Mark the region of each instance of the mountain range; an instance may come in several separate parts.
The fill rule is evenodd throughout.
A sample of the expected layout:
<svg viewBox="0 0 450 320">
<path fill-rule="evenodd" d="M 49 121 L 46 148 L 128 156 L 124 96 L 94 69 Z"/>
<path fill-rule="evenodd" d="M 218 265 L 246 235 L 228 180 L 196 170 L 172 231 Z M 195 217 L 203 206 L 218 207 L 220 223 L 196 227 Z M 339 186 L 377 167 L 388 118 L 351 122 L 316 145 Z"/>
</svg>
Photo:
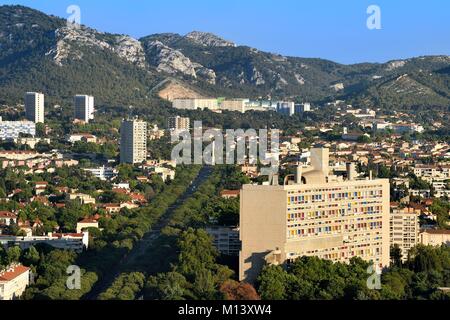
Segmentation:
<svg viewBox="0 0 450 320">
<path fill-rule="evenodd" d="M 448 108 L 450 104 L 450 56 L 427 56 L 381 63 L 366 63 L 345 65 L 321 59 L 289 57 L 239 45 L 210 33 L 195 31 L 185 35 L 171 33 L 155 34 L 138 39 L 123 35 L 105 33 L 85 26 L 68 26 L 66 20 L 22 6 L 0 6 L 0 103 L 21 103 L 25 91 L 42 91 L 56 103 L 68 100 L 76 93 L 93 94 L 99 104 L 147 104 L 156 97 L 170 100 L 179 97 L 206 97 L 211 96 L 290 99 L 315 103 L 340 99 L 368 107 L 403 108 Z"/>
</svg>

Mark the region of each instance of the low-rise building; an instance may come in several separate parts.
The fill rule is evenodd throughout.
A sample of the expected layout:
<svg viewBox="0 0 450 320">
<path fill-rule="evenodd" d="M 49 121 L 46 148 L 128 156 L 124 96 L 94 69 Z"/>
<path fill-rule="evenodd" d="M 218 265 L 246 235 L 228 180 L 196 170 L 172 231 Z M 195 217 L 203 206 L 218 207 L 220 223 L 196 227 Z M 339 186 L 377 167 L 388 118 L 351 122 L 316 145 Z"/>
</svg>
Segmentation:
<svg viewBox="0 0 450 320">
<path fill-rule="evenodd" d="M 90 228 L 94 228 L 98 229 L 99 228 L 99 224 L 97 220 L 89 218 L 85 218 L 77 223 L 77 233 L 81 233 L 86 229 Z"/>
<path fill-rule="evenodd" d="M 95 135 L 85 133 L 81 133 L 79 134 L 73 134 L 68 137 L 68 141 L 71 143 L 81 142 L 92 143 L 97 143 L 97 139 Z"/>
<path fill-rule="evenodd" d="M 16 139 L 14 139 L 14 142 L 20 145 L 26 145 L 30 147 L 31 149 L 35 149 L 36 145 L 40 143 L 43 143 L 50 144 L 50 139 L 30 137 L 20 137 Z"/>
<path fill-rule="evenodd" d="M 36 195 L 39 195 L 45 192 L 48 186 L 48 182 L 43 181 L 41 182 L 36 182 L 35 185 L 35 191 Z"/>
<path fill-rule="evenodd" d="M 120 204 L 104 204 L 100 206 L 103 209 L 109 214 L 115 214 L 120 213 L 120 212 L 122 208 Z"/>
<path fill-rule="evenodd" d="M 11 265 L 5 269 L 0 271 L 0 300 L 14 300 L 20 298 L 30 282 L 30 268 L 24 266 L 19 264 Z"/>
<path fill-rule="evenodd" d="M 424 245 L 439 246 L 444 244 L 448 246 L 450 246 L 450 230 L 441 230 L 427 229 L 429 230 L 425 230 L 419 234 L 420 242 L 420 243 Z"/>
<path fill-rule="evenodd" d="M 36 123 L 29 121 L 0 121 L 0 140 L 13 140 L 18 138 L 22 135 L 28 135 L 34 137 L 36 134 Z"/>
<path fill-rule="evenodd" d="M 240 190 L 222 190 L 220 194 L 221 197 L 227 199 L 234 198 L 238 198 L 240 194 Z"/>
<path fill-rule="evenodd" d="M 71 200 L 80 200 L 82 205 L 87 204 L 95 204 L 96 202 L 95 198 L 89 195 L 80 193 L 75 193 L 71 194 L 68 194 L 68 199 Z"/>
<path fill-rule="evenodd" d="M 94 176 L 98 178 L 103 181 L 110 180 L 114 178 L 118 175 L 118 172 L 115 168 L 103 166 L 101 167 L 89 169 L 84 169 L 84 171 L 89 172 Z"/>
<path fill-rule="evenodd" d="M 0 236 L 0 245 L 3 245 L 4 247 L 19 246 L 23 250 L 30 248 L 31 246 L 35 246 L 39 244 L 46 244 L 50 246 L 58 249 L 67 250 L 72 250 L 78 252 L 80 252 L 88 248 L 89 242 L 89 232 L 84 232 L 82 233 L 74 233 L 66 234 L 50 233 L 46 236 L 30 236 L 32 237 L 24 236 Z"/>
<path fill-rule="evenodd" d="M 161 177 L 164 182 L 165 182 L 169 180 L 174 180 L 175 178 L 175 170 L 164 167 L 154 167 L 150 169 L 150 170 L 152 174 L 155 174 Z"/>
<path fill-rule="evenodd" d="M 0 225 L 4 225 L 8 226 L 12 224 L 17 224 L 17 215 L 11 212 L 7 211 L 0 211 Z"/>
</svg>

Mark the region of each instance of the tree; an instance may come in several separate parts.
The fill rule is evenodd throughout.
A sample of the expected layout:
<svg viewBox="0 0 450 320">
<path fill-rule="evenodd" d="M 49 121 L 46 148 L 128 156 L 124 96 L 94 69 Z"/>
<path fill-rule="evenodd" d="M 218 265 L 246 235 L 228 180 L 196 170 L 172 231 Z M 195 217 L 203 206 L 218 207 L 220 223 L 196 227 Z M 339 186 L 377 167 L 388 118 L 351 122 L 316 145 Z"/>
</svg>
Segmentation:
<svg viewBox="0 0 450 320">
<path fill-rule="evenodd" d="M 14 246 L 7 249 L 7 260 L 8 264 L 10 264 L 14 262 L 19 262 L 21 254 L 21 250 L 20 247 L 16 246 Z"/>
<path fill-rule="evenodd" d="M 396 245 L 391 246 L 390 251 L 391 262 L 391 266 L 400 267 L 402 266 L 402 253 L 401 248 L 397 245 L 399 244 L 394 244 Z"/>
<path fill-rule="evenodd" d="M 240 283 L 236 281 L 232 280 L 227 280 L 221 285 L 220 290 L 226 300 L 260 300 L 260 298 L 256 291 L 256 289 L 251 285 L 247 283 L 243 282 Z"/>
<path fill-rule="evenodd" d="M 194 278 L 195 280 L 192 286 L 193 288 L 192 290 L 195 296 L 199 300 L 213 300 L 218 298 L 217 293 L 215 287 L 215 281 L 212 271 L 205 268 L 196 271 Z"/>
<path fill-rule="evenodd" d="M 146 298 L 153 300 L 184 300 L 189 294 L 189 284 L 186 279 L 182 274 L 175 272 L 170 272 L 166 273 L 160 273 L 155 276 L 151 276 L 148 280 L 146 286 Z"/>
<path fill-rule="evenodd" d="M 25 251 L 23 254 L 23 260 L 26 265 L 32 265 L 37 266 L 39 262 L 40 258 L 39 252 L 38 252 L 34 246 L 32 246 L 26 250 Z"/>
<path fill-rule="evenodd" d="M 366 135 L 362 135 L 358 137 L 357 142 L 360 143 L 369 143 L 371 142 L 371 138 Z"/>
<path fill-rule="evenodd" d="M 258 290 L 263 300 L 283 300 L 288 298 L 287 293 L 288 285 L 287 281 L 288 279 L 288 275 L 284 269 L 280 266 L 265 266 L 262 271 L 259 277 L 257 282 L 259 283 Z"/>
<path fill-rule="evenodd" d="M 212 239 L 205 230 L 199 229 L 195 230 L 190 227 L 188 230 L 183 232 L 180 237 L 178 242 L 178 246 L 180 250 L 179 258 L 179 262 L 175 270 L 178 271 L 189 279 L 194 279 L 200 270 L 209 269 L 213 269 L 217 255 L 217 251 L 212 244 Z"/>
</svg>

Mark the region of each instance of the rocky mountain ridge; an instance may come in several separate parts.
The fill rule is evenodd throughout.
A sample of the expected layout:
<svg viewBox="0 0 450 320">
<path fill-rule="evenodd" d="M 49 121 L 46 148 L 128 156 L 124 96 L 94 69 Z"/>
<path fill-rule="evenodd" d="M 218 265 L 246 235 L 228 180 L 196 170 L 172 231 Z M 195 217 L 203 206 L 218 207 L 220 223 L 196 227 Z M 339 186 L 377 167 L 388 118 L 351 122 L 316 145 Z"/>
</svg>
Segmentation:
<svg viewBox="0 0 450 320">
<path fill-rule="evenodd" d="M 297 101 L 323 102 L 335 99 L 343 99 L 366 106 L 397 107 L 448 107 L 450 103 L 450 56 L 431 56 L 392 61 L 385 63 L 366 63 L 345 65 L 326 60 L 283 56 L 236 44 L 210 33 L 196 31 L 183 35 L 172 33 L 155 34 L 138 39 L 123 35 L 105 33 L 85 26 L 78 28 L 69 27 L 65 20 L 22 6 L 0 6 L 0 96 L 5 101 L 22 98 L 23 91 L 32 90 L 48 91 L 63 96 L 68 96 L 85 88 L 100 92 L 89 92 L 107 100 L 120 94 L 124 101 L 137 99 L 144 101 L 154 92 L 153 88 L 166 79 L 176 79 L 176 92 L 201 92 L 203 96 L 293 99 Z M 173 96 L 165 89 L 164 95 Z M 186 90 L 180 89 L 185 83 Z"/>
</svg>

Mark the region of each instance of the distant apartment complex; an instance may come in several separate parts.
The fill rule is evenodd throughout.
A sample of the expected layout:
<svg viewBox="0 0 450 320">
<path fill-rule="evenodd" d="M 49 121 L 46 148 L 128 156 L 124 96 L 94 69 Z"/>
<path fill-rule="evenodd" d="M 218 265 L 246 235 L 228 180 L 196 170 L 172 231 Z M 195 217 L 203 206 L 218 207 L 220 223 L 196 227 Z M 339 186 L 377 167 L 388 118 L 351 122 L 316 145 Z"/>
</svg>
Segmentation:
<svg viewBox="0 0 450 320">
<path fill-rule="evenodd" d="M 404 262 L 407 259 L 409 250 L 414 247 L 419 243 L 419 232 L 420 228 L 419 223 L 419 219 L 420 209 L 418 213 L 414 208 L 405 208 L 401 209 L 393 209 L 390 216 L 390 232 L 391 246 L 397 245 L 401 249 L 402 259 Z"/>
<path fill-rule="evenodd" d="M 173 100 L 172 105 L 174 109 L 193 110 L 199 109 L 203 110 L 208 109 L 216 112 L 227 111 L 233 111 L 237 112 L 244 113 L 248 111 L 264 111 L 275 110 L 275 107 L 272 106 L 272 102 L 268 101 L 252 101 L 249 99 L 219 99 L 213 98 L 201 99 L 198 98 L 194 99 L 177 99 Z"/>
<path fill-rule="evenodd" d="M 17 139 L 22 136 L 36 136 L 36 123 L 29 121 L 3 121 L 0 117 L 0 140 L 13 140 Z"/>
<path fill-rule="evenodd" d="M 277 113 L 283 114 L 284 115 L 291 116 L 295 114 L 295 103 L 293 102 L 278 102 L 277 105 Z"/>
<path fill-rule="evenodd" d="M 311 112 L 311 104 L 309 103 L 304 103 L 302 104 L 296 104 L 295 107 L 295 112 L 298 113 L 302 113 Z"/>
<path fill-rule="evenodd" d="M 360 257 L 381 266 L 387 266 L 389 262 L 389 209 L 390 191 L 388 179 L 367 180 L 357 180 L 353 165 L 348 165 L 347 180 L 329 173 L 329 149 L 311 149 L 311 166 L 304 168 L 298 166 L 294 181 L 286 181 L 281 187 L 275 178 L 271 185 L 244 185 L 241 191 L 240 220 L 240 237 L 242 244 L 239 266 L 239 279 L 253 283 L 265 263 L 278 264 L 286 264 L 302 256 L 314 256 L 335 261 L 347 262 L 353 257 Z"/>
<path fill-rule="evenodd" d="M 145 161 L 147 156 L 147 123 L 143 121 L 133 120 L 124 120 L 121 125 L 120 156 L 120 162 L 132 164 L 141 163 Z"/>
<path fill-rule="evenodd" d="M 173 108 L 178 109 L 195 110 L 200 109 L 202 110 L 207 109 L 214 110 L 218 109 L 219 105 L 218 104 L 218 100 L 214 98 L 197 98 L 195 99 L 177 99 L 173 100 Z"/>
<path fill-rule="evenodd" d="M 411 123 L 390 123 L 383 120 L 375 119 L 373 120 L 372 121 L 372 126 L 376 131 L 380 131 L 389 129 L 393 131 L 395 133 L 400 134 L 411 133 L 411 134 L 416 132 L 421 133 L 425 130 L 423 126 L 417 124 Z"/>
<path fill-rule="evenodd" d="M 276 111 L 281 114 L 289 116 L 293 116 L 295 114 L 299 114 L 306 113 L 311 111 L 311 104 L 309 103 L 300 104 L 296 104 L 293 102 L 278 102 L 277 105 Z"/>
<path fill-rule="evenodd" d="M 40 93 L 32 92 L 28 92 L 25 96 L 25 107 L 26 119 L 35 123 L 44 123 L 44 94 Z"/>
<path fill-rule="evenodd" d="M 174 131 L 178 131 L 189 130 L 190 128 L 190 119 L 187 117 L 183 117 L 178 116 L 174 117 L 169 117 L 167 121 L 167 124 L 168 130 Z"/>
<path fill-rule="evenodd" d="M 225 100 L 221 102 L 220 107 L 222 110 L 235 111 L 242 113 L 245 113 L 247 107 L 250 102 L 248 99 L 231 99 L 229 100 Z"/>
<path fill-rule="evenodd" d="M 94 118 L 95 107 L 94 106 L 94 98 L 93 96 L 85 95 L 76 95 L 74 98 L 74 115 L 75 119 L 81 120 L 87 123 L 91 120 L 95 119 Z"/>
</svg>

